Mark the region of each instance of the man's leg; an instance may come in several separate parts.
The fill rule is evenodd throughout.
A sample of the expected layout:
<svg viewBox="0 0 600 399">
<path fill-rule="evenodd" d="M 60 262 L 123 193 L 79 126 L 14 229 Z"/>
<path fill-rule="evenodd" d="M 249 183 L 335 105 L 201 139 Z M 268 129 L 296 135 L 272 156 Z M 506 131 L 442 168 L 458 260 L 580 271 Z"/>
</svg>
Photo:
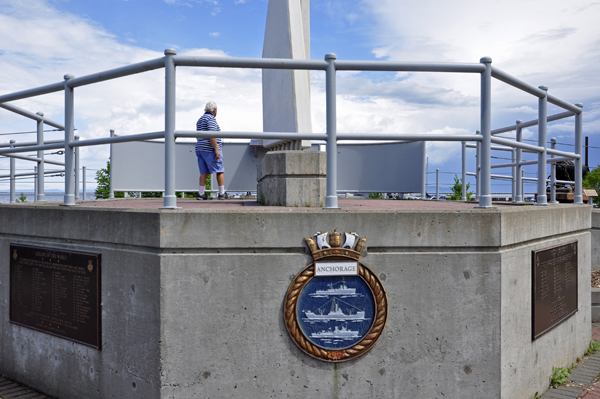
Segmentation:
<svg viewBox="0 0 600 399">
<path fill-rule="evenodd" d="M 201 187 L 205 187 L 208 174 L 208 173 L 206 174 L 201 174 L 199 180 L 199 186 Z"/>
<path fill-rule="evenodd" d="M 217 176 L 217 180 L 219 192 L 219 198 L 223 197 L 228 198 L 225 196 L 224 179 L 224 172 L 219 172 L 215 175 Z"/>
</svg>

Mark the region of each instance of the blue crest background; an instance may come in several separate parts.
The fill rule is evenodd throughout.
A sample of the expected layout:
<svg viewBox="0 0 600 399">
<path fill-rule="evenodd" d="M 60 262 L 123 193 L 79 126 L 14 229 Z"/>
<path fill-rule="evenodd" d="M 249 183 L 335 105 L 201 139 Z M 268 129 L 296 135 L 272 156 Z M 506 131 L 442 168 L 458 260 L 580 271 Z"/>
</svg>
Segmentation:
<svg viewBox="0 0 600 399">
<path fill-rule="evenodd" d="M 370 289 L 364 280 L 358 276 L 331 276 L 327 277 L 314 277 L 307 283 L 299 294 L 296 308 L 298 324 L 306 337 L 314 344 L 327 349 L 341 349 L 349 347 L 361 340 L 371 327 L 374 321 L 375 301 Z M 345 282 L 346 289 L 342 288 Z M 360 317 L 362 311 L 364 316 Z M 354 289 L 354 293 L 350 292 Z"/>
</svg>

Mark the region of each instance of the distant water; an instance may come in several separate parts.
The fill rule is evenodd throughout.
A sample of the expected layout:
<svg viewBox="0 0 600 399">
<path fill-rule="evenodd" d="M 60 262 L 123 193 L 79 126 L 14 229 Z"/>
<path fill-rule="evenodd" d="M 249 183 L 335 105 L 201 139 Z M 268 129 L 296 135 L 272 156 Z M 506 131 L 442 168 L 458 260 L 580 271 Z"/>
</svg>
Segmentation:
<svg viewBox="0 0 600 399">
<path fill-rule="evenodd" d="M 57 201 L 62 202 L 64 201 L 64 192 L 46 192 L 45 196 L 46 202 L 53 202 Z M 10 193 L 0 192 L 0 203 L 10 203 Z M 26 202 L 34 202 L 34 193 L 23 192 L 26 196 Z M 94 192 L 88 192 L 86 196 L 86 200 L 91 200 L 95 199 Z M 21 192 L 17 191 L 16 196 L 17 201 L 20 198 Z M 80 199 L 83 199 L 82 194 L 80 194 Z"/>
</svg>

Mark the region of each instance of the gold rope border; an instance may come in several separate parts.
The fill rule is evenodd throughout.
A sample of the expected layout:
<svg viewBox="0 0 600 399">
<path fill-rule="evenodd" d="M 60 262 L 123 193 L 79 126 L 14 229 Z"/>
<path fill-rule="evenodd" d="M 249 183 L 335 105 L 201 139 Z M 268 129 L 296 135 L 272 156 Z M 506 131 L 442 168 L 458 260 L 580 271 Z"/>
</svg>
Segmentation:
<svg viewBox="0 0 600 399">
<path fill-rule="evenodd" d="M 358 263 L 358 273 L 369 286 L 375 299 L 376 305 L 375 320 L 369 332 L 359 341 L 352 346 L 342 350 L 327 350 L 317 346 L 308 340 L 299 327 L 297 321 L 296 304 L 300 293 L 306 284 L 314 275 L 314 262 L 301 271 L 292 282 L 285 297 L 284 306 L 284 318 L 286 327 L 290 336 L 297 346 L 308 355 L 318 359 L 330 362 L 340 362 L 350 360 L 363 354 L 370 349 L 380 336 L 385 326 L 387 319 L 387 296 L 379 279 L 372 271 L 362 264 Z"/>
</svg>

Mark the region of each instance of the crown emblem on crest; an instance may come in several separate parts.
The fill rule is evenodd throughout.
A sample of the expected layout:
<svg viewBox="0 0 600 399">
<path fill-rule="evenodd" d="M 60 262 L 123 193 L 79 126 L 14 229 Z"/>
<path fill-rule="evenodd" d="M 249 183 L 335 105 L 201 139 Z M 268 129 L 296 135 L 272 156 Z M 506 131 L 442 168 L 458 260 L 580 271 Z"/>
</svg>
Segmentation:
<svg viewBox="0 0 600 399">
<path fill-rule="evenodd" d="M 353 232 L 340 234 L 336 228 L 333 233 L 325 232 L 324 233 L 318 232 L 312 237 L 304 238 L 315 260 L 330 257 L 343 256 L 352 258 L 358 260 L 368 237 L 359 237 L 357 233 Z"/>
</svg>

